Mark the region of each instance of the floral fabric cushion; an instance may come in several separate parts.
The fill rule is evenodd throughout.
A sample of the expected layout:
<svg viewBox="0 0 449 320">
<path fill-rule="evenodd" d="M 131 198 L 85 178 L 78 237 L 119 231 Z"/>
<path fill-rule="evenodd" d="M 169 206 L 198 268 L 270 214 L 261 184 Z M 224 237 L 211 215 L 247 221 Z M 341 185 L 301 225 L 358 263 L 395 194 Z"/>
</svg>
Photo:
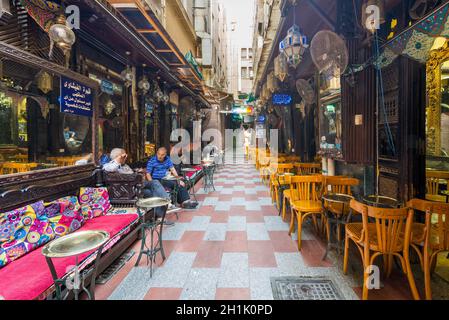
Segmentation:
<svg viewBox="0 0 449 320">
<path fill-rule="evenodd" d="M 54 238 L 54 233 L 45 214 L 45 207 L 42 201 L 34 204 L 5 213 L 0 215 L 2 217 L 0 223 L 2 231 L 0 242 L 0 267 L 4 266 L 9 263 L 32 251 L 48 242 Z"/>
<path fill-rule="evenodd" d="M 111 207 L 109 196 L 107 188 L 80 188 L 80 201 L 81 205 L 85 205 L 90 206 L 92 211 L 93 217 L 97 217 L 102 216 L 107 214 Z"/>
<path fill-rule="evenodd" d="M 83 225 L 85 220 L 81 210 L 81 207 L 76 196 L 72 197 L 67 197 L 59 199 L 50 205 L 53 211 L 49 213 L 49 220 L 54 233 L 56 238 L 58 238 L 71 233 L 79 229 Z M 59 205 L 59 214 L 56 215 L 58 207 Z"/>
</svg>

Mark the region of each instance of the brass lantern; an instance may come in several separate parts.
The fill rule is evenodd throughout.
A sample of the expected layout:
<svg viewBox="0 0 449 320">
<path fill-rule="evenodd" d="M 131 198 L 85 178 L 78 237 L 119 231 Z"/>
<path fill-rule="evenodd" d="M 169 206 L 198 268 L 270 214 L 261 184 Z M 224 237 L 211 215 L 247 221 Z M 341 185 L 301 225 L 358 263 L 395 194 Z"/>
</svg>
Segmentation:
<svg viewBox="0 0 449 320">
<path fill-rule="evenodd" d="M 66 24 L 66 19 L 64 14 L 60 14 L 56 19 L 54 24 L 50 26 L 48 33 L 50 40 L 50 50 L 49 55 L 51 59 L 53 52 L 54 44 L 62 50 L 66 59 L 66 67 L 69 61 L 71 48 L 75 42 L 76 38 L 75 34 Z"/>
<path fill-rule="evenodd" d="M 53 90 L 53 77 L 48 73 L 44 71 L 42 72 L 41 72 L 37 79 L 37 87 L 45 94 Z"/>
<path fill-rule="evenodd" d="M 277 78 L 281 81 L 284 82 L 284 81 L 288 74 L 288 66 L 285 55 L 281 53 L 275 58 L 274 63 L 274 73 Z"/>
</svg>

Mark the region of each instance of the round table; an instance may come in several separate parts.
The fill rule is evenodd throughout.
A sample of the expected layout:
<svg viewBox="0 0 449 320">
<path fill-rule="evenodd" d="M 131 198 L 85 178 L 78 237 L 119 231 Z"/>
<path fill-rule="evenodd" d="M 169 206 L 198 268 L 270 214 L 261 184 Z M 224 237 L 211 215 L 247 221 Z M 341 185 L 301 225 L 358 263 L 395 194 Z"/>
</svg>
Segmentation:
<svg viewBox="0 0 449 320">
<path fill-rule="evenodd" d="M 204 191 L 208 193 L 209 189 L 213 189 L 213 191 L 216 191 L 213 178 L 215 169 L 215 165 L 212 160 L 212 162 L 211 163 L 207 163 L 202 165 L 204 173 Z"/>
<path fill-rule="evenodd" d="M 56 296 L 58 300 L 65 300 L 69 295 L 70 291 L 73 291 L 75 300 L 78 300 L 80 290 L 87 292 L 88 300 L 95 300 L 95 294 L 94 294 L 96 275 L 102 251 L 105 244 L 110 238 L 109 232 L 100 231 L 81 231 L 70 234 L 57 239 L 49 243 L 42 248 L 42 253 L 45 257 L 54 281 L 56 290 Z M 87 275 L 88 271 L 80 275 L 78 256 L 84 253 L 97 249 L 96 258 L 92 275 L 90 282 L 90 288 L 88 289 L 84 286 L 84 281 Z M 54 258 L 63 258 L 75 256 L 75 266 L 74 273 L 59 279 L 52 260 Z M 67 289 L 67 294 L 62 298 L 61 287 L 64 285 Z"/>
<path fill-rule="evenodd" d="M 166 259 L 163 247 L 162 238 L 162 234 L 165 217 L 168 206 L 170 203 L 169 199 L 157 198 L 140 199 L 136 204 L 136 205 L 141 221 L 141 225 L 142 239 L 140 252 L 135 266 L 138 266 L 143 255 L 147 255 L 147 265 L 150 264 L 150 277 L 152 277 L 153 271 L 153 262 L 155 262 L 157 252 L 160 252 L 164 261 Z M 154 209 L 164 207 L 164 211 L 160 221 L 157 220 Z M 146 231 L 149 230 L 151 238 L 150 247 L 147 246 L 146 241 Z M 153 240 L 155 231 L 159 239 L 155 245 Z M 146 215 L 151 212 L 150 216 Z"/>
<path fill-rule="evenodd" d="M 400 208 L 402 205 L 402 203 L 396 199 L 389 197 L 377 195 L 370 195 L 368 196 L 362 197 L 362 202 L 363 202 L 368 205 L 374 207 L 392 209 Z"/>
<path fill-rule="evenodd" d="M 342 245 L 340 239 L 342 239 L 341 234 L 339 234 L 341 225 L 345 225 L 350 222 L 351 218 L 351 212 L 349 209 L 349 214 L 345 214 L 348 212 L 350 201 L 354 199 L 352 196 L 344 194 L 332 193 L 327 194 L 322 196 L 323 207 L 329 226 L 329 239 L 325 254 L 324 255 L 322 260 L 325 260 L 328 254 L 329 250 L 333 247 L 337 248 L 338 255 L 339 257 L 341 253 Z M 341 212 L 335 212 L 330 209 L 330 205 L 341 205 Z M 336 240 L 333 239 L 333 227 L 335 227 L 336 232 L 337 236 Z M 327 202 L 327 206 L 325 205 Z"/>
</svg>

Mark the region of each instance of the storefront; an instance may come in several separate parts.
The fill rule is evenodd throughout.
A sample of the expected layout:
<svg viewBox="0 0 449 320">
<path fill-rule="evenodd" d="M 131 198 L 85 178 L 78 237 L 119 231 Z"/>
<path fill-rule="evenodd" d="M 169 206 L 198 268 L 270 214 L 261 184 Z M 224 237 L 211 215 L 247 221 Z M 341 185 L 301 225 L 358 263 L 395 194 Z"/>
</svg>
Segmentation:
<svg viewBox="0 0 449 320">
<path fill-rule="evenodd" d="M 0 150 L 1 174 L 9 174 L 26 172 L 35 170 L 74 165 L 78 160 L 85 159 L 85 163 L 94 161 L 95 140 L 93 131 L 96 85 L 93 81 L 60 66 L 44 60 L 6 44 L 1 44 L 0 49 L 0 55 L 2 63 L 2 71 L 0 87 L 0 123 L 2 130 L 0 137 Z"/>
</svg>

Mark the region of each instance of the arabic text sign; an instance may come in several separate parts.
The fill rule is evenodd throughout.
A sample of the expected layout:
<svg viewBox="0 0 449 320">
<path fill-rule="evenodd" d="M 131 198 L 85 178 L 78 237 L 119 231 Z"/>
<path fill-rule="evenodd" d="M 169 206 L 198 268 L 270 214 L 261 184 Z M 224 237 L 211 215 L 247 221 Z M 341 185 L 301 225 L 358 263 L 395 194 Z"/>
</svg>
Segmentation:
<svg viewBox="0 0 449 320">
<path fill-rule="evenodd" d="M 60 102 L 61 106 L 61 112 L 79 115 L 83 116 L 92 117 L 93 115 L 93 93 L 91 88 L 84 85 L 74 80 L 61 76 Z"/>
</svg>

